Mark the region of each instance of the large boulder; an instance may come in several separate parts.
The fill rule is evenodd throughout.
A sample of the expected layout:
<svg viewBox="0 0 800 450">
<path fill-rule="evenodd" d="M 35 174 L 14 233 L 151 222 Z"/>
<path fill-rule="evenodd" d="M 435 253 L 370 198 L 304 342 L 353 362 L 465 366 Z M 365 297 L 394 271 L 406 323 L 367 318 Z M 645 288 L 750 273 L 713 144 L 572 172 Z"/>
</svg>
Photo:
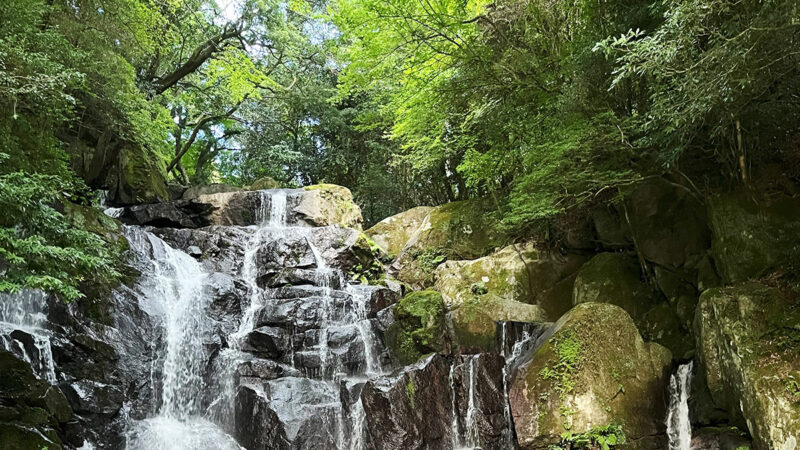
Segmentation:
<svg viewBox="0 0 800 450">
<path fill-rule="evenodd" d="M 622 253 L 599 253 L 581 267 L 575 280 L 572 300 L 574 305 L 590 302 L 610 303 L 621 307 L 637 321 L 648 311 L 657 304 L 654 297 L 653 290 L 641 280 L 641 271 L 635 258 L 626 255 Z"/>
<path fill-rule="evenodd" d="M 433 291 L 421 291 L 410 293 L 393 306 L 394 322 L 386 332 L 387 345 L 393 353 L 394 357 L 404 364 L 413 363 L 426 354 L 444 350 L 445 326 L 445 307 L 440 293 Z"/>
<path fill-rule="evenodd" d="M 109 171 L 105 184 L 109 189 L 109 200 L 116 204 L 125 205 L 165 201 L 170 198 L 167 188 L 165 168 L 162 159 L 143 148 L 133 145 L 124 145 L 119 152 L 116 167 Z"/>
<path fill-rule="evenodd" d="M 520 448 L 525 449 L 547 449 L 549 445 L 560 443 L 562 433 L 581 434 L 602 426 L 620 425 L 632 448 L 664 448 L 664 443 L 659 441 L 665 430 L 665 388 L 671 360 L 670 351 L 657 344 L 644 342 L 629 315 L 618 306 L 601 303 L 582 303 L 572 309 L 556 323 L 550 331 L 551 335 L 534 353 L 530 362 L 519 369 L 511 382 L 509 394 L 510 404 Z"/>
<path fill-rule="evenodd" d="M 449 259 L 465 260 L 482 257 L 505 242 L 507 237 L 495 227 L 495 221 L 485 216 L 489 209 L 484 199 L 475 199 L 450 203 L 433 208 L 410 238 L 392 265 L 392 270 L 397 279 L 416 288 L 423 289 L 431 286 L 434 282 L 433 271 L 441 263 Z"/>
<path fill-rule="evenodd" d="M 487 294 L 506 300 L 539 305 L 545 310 L 550 320 L 555 320 L 572 306 L 571 300 L 573 276 L 585 260 L 582 256 L 567 254 L 544 253 L 536 249 L 532 243 L 507 246 L 484 257 L 473 260 L 448 260 L 435 269 L 435 289 L 441 292 L 448 308 L 455 309 L 466 301 L 473 299 L 476 293 Z"/>
<path fill-rule="evenodd" d="M 662 178 L 656 178 L 634 186 L 626 199 L 626 209 L 630 224 L 629 228 L 631 239 L 645 259 L 659 265 L 667 267 L 680 267 L 697 255 L 705 253 L 710 244 L 710 233 L 702 203 L 690 189 Z"/>
<path fill-rule="evenodd" d="M 480 295 L 476 294 L 451 311 L 450 316 L 452 321 L 453 343 L 461 353 L 478 353 L 488 351 L 497 351 L 498 338 L 497 333 L 497 322 L 512 321 L 516 322 L 537 323 L 546 321 L 546 315 L 543 309 L 538 306 L 507 299 L 490 294 Z"/>
<path fill-rule="evenodd" d="M 416 231 L 421 225 L 433 208 L 426 206 L 420 206 L 408 210 L 382 220 L 364 232 L 372 239 L 385 251 L 389 254 L 394 256 L 398 255 L 403 248 Z"/>
<path fill-rule="evenodd" d="M 329 184 L 320 184 L 305 187 L 300 195 L 293 197 L 291 204 L 295 220 L 313 226 L 339 225 L 345 227 L 360 229 L 363 221 L 360 208 L 354 202 L 351 192 L 345 187 Z"/>
<path fill-rule="evenodd" d="M 709 218 L 713 236 L 711 250 L 718 270 L 723 279 L 730 284 L 759 276 L 783 263 L 797 261 L 800 253 L 800 198 L 780 197 L 772 200 L 762 199 L 756 202 L 746 193 L 730 193 L 708 198 Z"/>
<path fill-rule="evenodd" d="M 800 340 L 800 304 L 797 299 L 778 290 L 758 283 L 748 283 L 730 287 L 710 289 L 702 294 L 695 319 L 695 335 L 697 342 L 697 354 L 714 406 L 728 411 L 730 421 L 735 423 L 740 416 L 746 422 L 757 448 L 772 449 L 796 449 L 800 435 L 800 356 L 797 345 Z"/>
</svg>

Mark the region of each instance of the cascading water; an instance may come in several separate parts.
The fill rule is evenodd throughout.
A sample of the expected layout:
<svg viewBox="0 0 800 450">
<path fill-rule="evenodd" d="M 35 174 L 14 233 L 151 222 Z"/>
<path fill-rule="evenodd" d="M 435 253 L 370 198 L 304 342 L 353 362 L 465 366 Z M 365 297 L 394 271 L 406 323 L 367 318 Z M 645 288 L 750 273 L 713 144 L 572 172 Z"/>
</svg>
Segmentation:
<svg viewBox="0 0 800 450">
<path fill-rule="evenodd" d="M 693 361 L 679 366 L 675 373 L 671 375 L 669 388 L 670 396 L 670 401 L 666 423 L 670 450 L 691 450 L 691 425 L 690 421 L 688 401 L 690 394 L 691 382 L 693 374 Z"/>
<path fill-rule="evenodd" d="M 240 448 L 234 440 L 200 415 L 200 404 L 203 392 L 202 372 L 205 361 L 203 338 L 205 319 L 205 297 L 202 292 L 206 275 L 197 261 L 186 254 L 171 247 L 151 233 L 140 229 L 129 228 L 127 236 L 134 252 L 140 255 L 152 254 L 151 258 L 143 258 L 141 268 L 142 276 L 137 288 L 142 294 L 143 306 L 162 318 L 164 330 L 163 363 L 160 370 L 161 377 L 161 404 L 155 416 L 132 424 L 127 437 L 127 448 L 132 450 L 189 449 L 203 448 L 234 449 Z"/>
<path fill-rule="evenodd" d="M 57 383 L 50 341 L 50 332 L 45 328 L 46 322 L 46 316 L 45 312 L 47 297 L 43 292 L 34 290 L 27 290 L 14 294 L 0 294 L 0 344 L 2 348 L 14 354 L 30 364 L 36 375 L 52 384 Z"/>
</svg>

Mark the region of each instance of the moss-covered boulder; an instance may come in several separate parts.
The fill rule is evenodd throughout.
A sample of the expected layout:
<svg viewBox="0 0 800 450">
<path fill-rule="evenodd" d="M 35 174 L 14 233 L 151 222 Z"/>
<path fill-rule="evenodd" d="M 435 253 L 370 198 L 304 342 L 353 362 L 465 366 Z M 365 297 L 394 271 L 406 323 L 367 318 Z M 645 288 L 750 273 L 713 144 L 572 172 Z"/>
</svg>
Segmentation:
<svg viewBox="0 0 800 450">
<path fill-rule="evenodd" d="M 641 271 L 635 258 L 621 253 L 599 253 L 580 268 L 575 281 L 572 300 L 574 305 L 589 302 L 611 303 L 623 308 L 637 321 L 656 304 L 654 292 L 641 278 Z"/>
<path fill-rule="evenodd" d="M 303 221 L 312 226 L 321 226 L 336 225 L 353 228 L 360 229 L 363 221 L 360 208 L 355 204 L 350 190 L 341 186 L 329 184 L 320 184 L 305 187 L 303 194 L 299 196 L 299 201 L 293 205 L 293 212 L 296 218 Z"/>
<path fill-rule="evenodd" d="M 481 295 L 477 293 L 461 302 L 458 307 L 450 311 L 450 317 L 452 321 L 453 343 L 460 353 L 478 353 L 497 350 L 497 322 L 502 321 L 525 322 L 543 322 L 547 319 L 544 311 L 538 306 L 524 303 L 490 294 Z"/>
<path fill-rule="evenodd" d="M 118 162 L 118 170 L 113 184 L 110 188 L 110 200 L 117 204 L 125 205 L 166 201 L 170 199 L 167 188 L 164 163 L 161 159 L 145 149 L 134 146 L 125 146 L 120 150 Z"/>
<path fill-rule="evenodd" d="M 450 203 L 433 208 L 410 238 L 392 266 L 396 278 L 418 289 L 422 289 L 432 286 L 434 281 L 433 272 L 437 266 L 448 259 L 465 260 L 478 258 L 486 255 L 495 248 L 505 243 L 507 238 L 496 226 L 497 222 L 488 217 L 489 206 L 484 198 Z"/>
<path fill-rule="evenodd" d="M 385 251 L 392 256 L 398 255 L 411 237 L 422 224 L 425 219 L 433 208 L 426 206 L 420 206 L 400 213 L 383 220 L 364 232 L 369 236 Z"/>
<path fill-rule="evenodd" d="M 736 422 L 738 417 L 743 417 L 758 449 L 796 449 L 800 438 L 800 302 L 796 295 L 788 295 L 774 288 L 757 283 L 747 283 L 730 287 L 710 289 L 702 294 L 695 319 L 695 334 L 699 359 L 714 406 L 729 411 L 731 422 Z"/>
<path fill-rule="evenodd" d="M 726 282 L 733 283 L 756 277 L 781 264 L 800 260 L 800 199 L 785 197 L 770 200 L 760 199 L 757 203 L 746 193 L 731 193 L 708 198 L 709 219 L 713 234 L 712 253 L 718 271 Z"/>
<path fill-rule="evenodd" d="M 385 333 L 387 344 L 396 359 L 403 364 L 409 364 L 416 361 L 425 354 L 444 350 L 445 326 L 445 307 L 440 293 L 433 291 L 420 291 L 408 294 L 393 306 L 394 322 Z"/>
<path fill-rule="evenodd" d="M 573 308 L 554 325 L 550 337 L 535 352 L 530 362 L 518 370 L 511 383 L 509 398 L 519 444 L 521 449 L 546 449 L 551 445 L 561 443 L 562 434 L 601 433 L 619 426 L 631 448 L 653 449 L 667 447 L 659 438 L 665 431 L 665 390 L 671 359 L 670 351 L 656 343 L 645 343 L 627 312 L 615 305 L 599 303 L 583 303 Z"/>
<path fill-rule="evenodd" d="M 539 251 L 530 243 L 507 246 L 484 257 L 473 260 L 450 260 L 439 265 L 435 271 L 435 287 L 442 295 L 448 308 L 453 309 L 457 308 L 466 301 L 474 298 L 476 294 L 488 294 L 499 299 L 538 305 L 544 310 L 547 319 L 554 321 L 572 307 L 571 303 L 573 276 L 585 260 L 583 256 L 554 254 Z"/>
<path fill-rule="evenodd" d="M 265 177 L 258 179 L 248 186 L 247 186 L 246 190 L 258 190 L 277 189 L 281 187 L 277 181 L 270 177 Z"/>
</svg>

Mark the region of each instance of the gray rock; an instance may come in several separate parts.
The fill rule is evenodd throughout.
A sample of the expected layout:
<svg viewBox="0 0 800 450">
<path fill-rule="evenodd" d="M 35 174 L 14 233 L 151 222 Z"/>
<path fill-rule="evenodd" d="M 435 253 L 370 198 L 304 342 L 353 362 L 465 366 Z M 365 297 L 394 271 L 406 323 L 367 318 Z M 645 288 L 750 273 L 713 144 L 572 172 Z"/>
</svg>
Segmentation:
<svg viewBox="0 0 800 450">
<path fill-rule="evenodd" d="M 364 386 L 361 397 L 366 415 L 366 425 L 370 439 L 376 448 L 385 449 L 445 449 L 453 447 L 451 397 L 449 381 L 450 364 L 446 357 L 434 355 L 418 363 L 408 367 L 396 377 L 387 377 L 368 381 Z"/>
<path fill-rule="evenodd" d="M 235 401 L 235 437 L 245 447 L 252 450 L 287 450 L 291 448 L 278 415 L 270 408 L 269 401 L 262 388 L 250 385 L 243 385 L 238 388 Z"/>
</svg>

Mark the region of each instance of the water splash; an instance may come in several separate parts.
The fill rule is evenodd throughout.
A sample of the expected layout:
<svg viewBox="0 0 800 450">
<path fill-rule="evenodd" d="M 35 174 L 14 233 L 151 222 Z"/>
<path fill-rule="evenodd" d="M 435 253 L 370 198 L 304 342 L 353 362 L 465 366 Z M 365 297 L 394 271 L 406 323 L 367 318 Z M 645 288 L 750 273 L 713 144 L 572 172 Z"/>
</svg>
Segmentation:
<svg viewBox="0 0 800 450">
<path fill-rule="evenodd" d="M 691 425 L 690 421 L 688 401 L 690 394 L 692 375 L 693 377 L 693 361 L 679 366 L 675 373 L 671 375 L 669 388 L 670 396 L 670 401 L 666 423 L 670 450 L 690 450 L 691 446 Z"/>
</svg>

